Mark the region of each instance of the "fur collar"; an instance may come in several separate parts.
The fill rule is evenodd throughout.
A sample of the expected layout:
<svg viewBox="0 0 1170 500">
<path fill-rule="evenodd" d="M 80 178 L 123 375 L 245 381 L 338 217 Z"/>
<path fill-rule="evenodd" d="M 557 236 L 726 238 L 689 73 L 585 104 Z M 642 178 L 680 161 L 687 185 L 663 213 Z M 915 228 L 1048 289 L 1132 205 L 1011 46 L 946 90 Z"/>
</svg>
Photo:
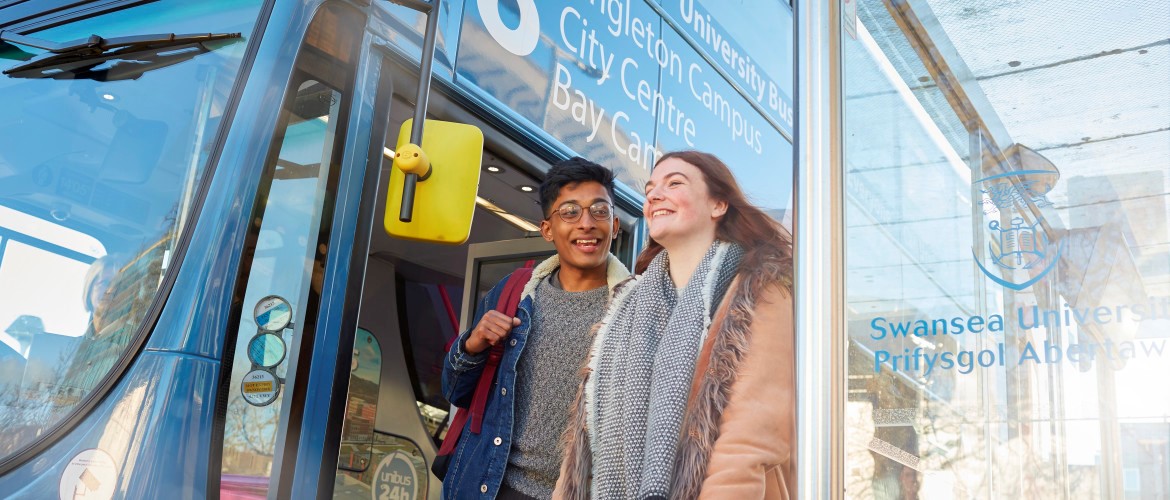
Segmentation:
<svg viewBox="0 0 1170 500">
<path fill-rule="evenodd" d="M 534 293 L 539 283 L 550 275 L 560 266 L 559 255 L 554 255 L 539 263 L 534 269 L 531 278 L 524 287 L 521 299 L 531 297 Z M 607 257 L 607 285 L 612 295 L 618 284 L 622 283 L 630 274 L 627 268 L 614 255 L 610 254 Z"/>
</svg>

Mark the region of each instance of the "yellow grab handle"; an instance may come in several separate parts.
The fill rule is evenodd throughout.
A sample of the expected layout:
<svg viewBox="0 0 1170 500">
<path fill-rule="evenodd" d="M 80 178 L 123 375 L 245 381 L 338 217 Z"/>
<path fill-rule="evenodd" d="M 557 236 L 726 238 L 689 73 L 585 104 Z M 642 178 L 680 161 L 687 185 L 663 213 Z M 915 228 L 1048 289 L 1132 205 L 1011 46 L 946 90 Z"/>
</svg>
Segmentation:
<svg viewBox="0 0 1170 500">
<path fill-rule="evenodd" d="M 393 165 L 406 174 L 414 174 L 424 178 L 429 173 L 431 165 L 427 156 L 420 146 L 408 143 L 401 146 L 396 150 Z"/>
</svg>

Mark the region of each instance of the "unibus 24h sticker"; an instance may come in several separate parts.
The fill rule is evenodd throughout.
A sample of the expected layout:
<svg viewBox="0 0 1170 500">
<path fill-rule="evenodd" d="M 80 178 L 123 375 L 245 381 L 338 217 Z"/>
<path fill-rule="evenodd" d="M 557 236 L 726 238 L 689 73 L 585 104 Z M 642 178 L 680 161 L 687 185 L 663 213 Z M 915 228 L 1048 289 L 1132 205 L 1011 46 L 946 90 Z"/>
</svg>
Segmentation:
<svg viewBox="0 0 1170 500">
<path fill-rule="evenodd" d="M 376 469 L 373 483 L 372 494 L 373 500 L 415 500 L 418 489 L 419 479 L 410 456 L 402 451 L 394 451 L 383 458 Z"/>
</svg>

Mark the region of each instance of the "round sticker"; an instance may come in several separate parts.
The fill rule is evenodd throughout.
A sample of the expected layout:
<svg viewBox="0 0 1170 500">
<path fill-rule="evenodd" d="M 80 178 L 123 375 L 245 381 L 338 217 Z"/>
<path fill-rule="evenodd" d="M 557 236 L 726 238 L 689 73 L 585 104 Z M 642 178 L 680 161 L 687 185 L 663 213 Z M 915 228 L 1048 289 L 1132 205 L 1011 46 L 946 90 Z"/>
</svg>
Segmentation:
<svg viewBox="0 0 1170 500">
<path fill-rule="evenodd" d="M 246 374 L 243 379 L 241 386 L 241 391 L 242 395 L 246 401 L 254 406 L 266 406 L 272 403 L 277 397 L 280 391 L 278 379 L 272 372 L 262 369 L 256 369 Z"/>
<path fill-rule="evenodd" d="M 264 331 L 275 332 L 282 330 L 290 324 L 292 319 L 292 308 L 288 301 L 281 297 L 273 295 L 264 298 L 258 301 L 254 309 L 254 316 L 258 328 Z"/>
<path fill-rule="evenodd" d="M 373 500 L 415 500 L 418 486 L 418 478 L 411 456 L 402 451 L 394 451 L 383 458 L 378 465 L 373 480 L 372 496 Z"/>
<path fill-rule="evenodd" d="M 105 450 L 95 449 L 87 449 L 74 456 L 62 473 L 59 486 L 59 499 L 68 500 L 79 498 L 104 500 L 112 498 L 115 491 L 117 479 L 117 466 L 113 458 Z"/>
<path fill-rule="evenodd" d="M 266 368 L 270 368 L 280 363 L 284 360 L 286 353 L 286 347 L 284 341 L 279 335 L 272 333 L 262 333 L 257 335 L 249 342 L 248 349 L 248 355 L 253 364 Z"/>
</svg>

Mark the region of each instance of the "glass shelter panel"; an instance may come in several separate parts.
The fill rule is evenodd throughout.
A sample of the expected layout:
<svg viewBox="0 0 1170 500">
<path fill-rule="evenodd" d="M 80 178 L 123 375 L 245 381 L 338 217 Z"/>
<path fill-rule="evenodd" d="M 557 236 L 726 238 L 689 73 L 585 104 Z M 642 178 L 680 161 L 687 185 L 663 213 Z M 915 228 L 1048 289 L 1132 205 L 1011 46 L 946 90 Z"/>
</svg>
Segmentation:
<svg viewBox="0 0 1170 500">
<path fill-rule="evenodd" d="M 858 2 L 855 36 L 842 34 L 848 381 L 845 426 L 845 479 L 849 498 L 1167 498 L 1170 494 L 1170 394 L 1167 343 L 1170 332 L 1170 48 L 1167 37 L 1170 13 L 1162 2 L 1135 0 L 1108 4 L 1043 1 L 1026 3 L 865 0 Z"/>
</svg>

